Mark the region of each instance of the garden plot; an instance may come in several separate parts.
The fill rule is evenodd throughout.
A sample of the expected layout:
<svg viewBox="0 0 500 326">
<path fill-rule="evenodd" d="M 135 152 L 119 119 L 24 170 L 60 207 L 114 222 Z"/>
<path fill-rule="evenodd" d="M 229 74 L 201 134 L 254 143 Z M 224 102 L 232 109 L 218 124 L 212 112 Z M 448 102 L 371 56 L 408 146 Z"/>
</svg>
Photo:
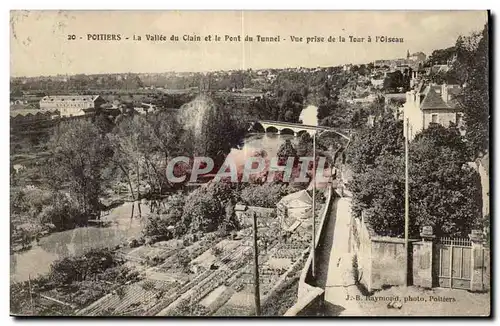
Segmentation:
<svg viewBox="0 0 500 326">
<path fill-rule="evenodd" d="M 220 297 L 221 297 L 224 292 L 228 290 L 229 289 L 225 285 L 221 285 L 215 289 L 206 296 L 199 303 L 207 308 L 208 308 Z"/>
<path fill-rule="evenodd" d="M 128 253 L 127 256 L 132 258 L 139 259 L 144 259 L 148 257 L 152 258 L 153 257 L 157 256 L 168 255 L 168 253 L 172 251 L 171 249 L 167 249 L 155 247 L 145 246 L 141 246 Z"/>
<path fill-rule="evenodd" d="M 247 316 L 254 311 L 254 300 L 253 289 L 251 285 L 246 285 L 242 291 L 234 293 L 226 303 L 213 314 L 215 316 Z"/>
<path fill-rule="evenodd" d="M 253 245 L 251 228 L 239 233 L 239 240 L 224 239 L 219 241 L 215 238 L 209 240 L 205 238 L 187 247 L 179 241 L 168 241 L 149 246 L 142 246 L 129 252 L 127 256 L 140 258 L 151 257 L 165 257 L 158 266 L 147 268 L 143 274 L 146 279 L 141 282 L 123 287 L 122 299 L 115 293 L 105 296 L 99 304 L 89 306 L 90 315 L 165 315 L 174 316 L 195 314 L 202 315 L 248 315 L 253 313 Z M 295 234 L 298 243 L 282 243 L 279 238 L 280 228 L 264 221 L 259 229 L 259 266 L 261 298 L 269 294 L 286 272 L 297 260 L 308 245 L 299 235 Z"/>
<path fill-rule="evenodd" d="M 143 315 L 152 306 L 162 299 L 167 297 L 181 285 L 174 282 L 157 281 L 149 280 L 145 280 L 140 282 L 118 288 L 111 293 L 103 297 L 86 308 L 78 312 L 77 315 L 94 316 L 117 315 Z"/>
<path fill-rule="evenodd" d="M 166 273 L 155 270 L 155 268 L 150 268 L 145 271 L 145 277 L 148 279 L 152 280 L 156 280 L 170 282 L 176 282 L 180 284 L 184 284 L 188 282 L 189 281 L 189 277 L 187 275 L 178 273 Z"/>
<path fill-rule="evenodd" d="M 271 257 L 267 262 L 268 265 L 270 270 L 287 270 L 292 264 L 292 260 L 289 258 L 277 258 Z"/>
</svg>

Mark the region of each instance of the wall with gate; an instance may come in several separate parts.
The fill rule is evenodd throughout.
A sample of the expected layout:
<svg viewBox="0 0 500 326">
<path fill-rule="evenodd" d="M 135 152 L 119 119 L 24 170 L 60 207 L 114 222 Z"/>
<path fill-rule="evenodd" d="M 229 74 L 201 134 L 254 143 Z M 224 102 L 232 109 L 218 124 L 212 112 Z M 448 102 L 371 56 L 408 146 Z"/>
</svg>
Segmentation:
<svg viewBox="0 0 500 326">
<path fill-rule="evenodd" d="M 443 287 L 476 291 L 486 291 L 490 289 L 490 250 L 484 246 L 481 234 L 477 231 L 473 231 L 468 239 L 437 238 L 433 235 L 431 227 L 424 227 L 420 239 L 409 239 L 408 266 L 408 280 L 410 284 L 426 288 Z M 358 281 L 365 286 L 368 291 L 380 289 L 386 286 L 405 285 L 407 276 L 406 272 L 405 249 L 404 239 L 389 237 L 383 237 L 376 235 L 362 213 L 362 219 L 353 218 L 351 222 L 350 247 L 356 256 Z"/>
<path fill-rule="evenodd" d="M 472 291 L 486 291 L 490 289 L 490 251 L 483 244 L 481 235 L 478 231 L 474 231 L 469 235 L 469 239 L 449 238 L 442 238 L 436 239 L 432 233 L 432 228 L 426 226 L 421 234 L 422 240 L 414 244 L 413 249 L 413 283 L 418 286 L 430 288 L 431 287 L 440 287 L 469 290 Z"/>
</svg>

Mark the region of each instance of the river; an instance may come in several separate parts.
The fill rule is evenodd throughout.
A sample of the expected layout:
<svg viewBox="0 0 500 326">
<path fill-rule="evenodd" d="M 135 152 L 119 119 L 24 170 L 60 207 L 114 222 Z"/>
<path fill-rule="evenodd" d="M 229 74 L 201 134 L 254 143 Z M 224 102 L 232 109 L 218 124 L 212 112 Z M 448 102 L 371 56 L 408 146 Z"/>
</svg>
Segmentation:
<svg viewBox="0 0 500 326">
<path fill-rule="evenodd" d="M 26 251 L 12 254 L 10 264 L 11 282 L 27 281 L 29 277 L 33 278 L 40 274 L 45 274 L 49 272 L 51 263 L 60 258 L 70 255 L 77 255 L 93 248 L 113 247 L 131 238 L 139 236 L 142 229 L 141 220 L 135 218 L 131 221 L 130 216 L 132 202 L 127 202 L 122 205 L 111 210 L 109 214 L 102 219 L 113 223 L 107 227 L 83 227 L 65 231 L 53 233 L 40 239 L 38 244 L 34 243 L 32 248 Z M 242 149 L 233 149 L 230 154 L 235 157 L 242 158 L 250 156 L 256 151 L 264 150 L 269 157 L 276 156 L 279 146 L 289 138 L 294 145 L 299 140 L 292 135 L 285 135 L 250 133 L 245 137 Z M 147 215 L 149 207 L 145 205 L 141 205 L 143 213 Z"/>
</svg>

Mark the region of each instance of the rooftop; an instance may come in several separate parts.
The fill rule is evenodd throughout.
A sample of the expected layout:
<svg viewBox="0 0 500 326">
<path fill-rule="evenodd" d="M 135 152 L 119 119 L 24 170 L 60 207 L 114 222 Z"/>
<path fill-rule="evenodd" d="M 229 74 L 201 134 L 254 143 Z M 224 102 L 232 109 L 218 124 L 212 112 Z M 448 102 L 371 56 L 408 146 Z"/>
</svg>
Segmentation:
<svg viewBox="0 0 500 326">
<path fill-rule="evenodd" d="M 24 116 L 42 114 L 51 114 L 57 112 L 57 110 L 43 110 L 31 108 L 28 108 L 24 109 L 10 110 L 10 117 Z"/>
<path fill-rule="evenodd" d="M 52 101 L 60 101 L 58 102 L 67 101 L 94 101 L 100 96 L 98 95 L 67 95 L 63 96 L 46 96 L 41 99 L 41 101 L 45 102 Z"/>
<path fill-rule="evenodd" d="M 455 97 L 460 93 L 460 89 L 458 85 L 428 85 L 423 92 L 424 98 L 420 106 L 421 109 L 452 109 L 458 107 L 458 102 Z M 442 95 L 443 87 L 446 87 L 449 96 L 447 100 L 444 99 Z"/>
</svg>

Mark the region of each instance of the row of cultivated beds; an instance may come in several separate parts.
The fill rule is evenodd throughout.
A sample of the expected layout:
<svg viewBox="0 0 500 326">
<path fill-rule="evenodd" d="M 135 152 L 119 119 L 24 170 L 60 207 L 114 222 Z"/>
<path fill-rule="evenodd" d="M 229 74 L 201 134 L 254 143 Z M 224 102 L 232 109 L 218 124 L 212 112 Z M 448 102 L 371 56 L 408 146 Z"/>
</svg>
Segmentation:
<svg viewBox="0 0 500 326">
<path fill-rule="evenodd" d="M 171 316 L 235 314 L 240 315 L 253 314 L 253 299 L 242 301 L 237 298 L 253 297 L 253 253 L 251 231 L 243 230 L 239 240 L 222 240 L 209 235 L 210 240 L 203 238 L 191 245 L 174 250 L 170 247 L 160 243 L 153 245 L 155 253 L 165 260 L 155 267 L 147 267 L 146 269 L 155 273 L 145 273 L 145 278 L 137 283 L 122 286 L 83 309 L 79 311 L 79 315 L 122 315 L 147 316 L 158 315 Z M 303 251 L 309 247 L 308 239 L 296 239 L 286 244 L 280 242 L 278 229 L 271 222 L 259 235 L 259 265 L 261 298 L 267 298 L 271 290 L 276 288 L 279 282 L 285 282 L 290 269 L 301 270 Z M 177 262 L 180 256 L 187 256 L 191 261 L 202 255 L 206 255 L 209 250 L 215 258 L 209 268 L 202 268 L 193 272 L 189 270 L 190 264 Z M 274 259 L 284 260 L 289 263 L 278 267 L 269 265 L 269 261 Z M 212 248 L 216 246 L 222 249 L 220 253 L 214 254 Z M 135 251 L 143 254 L 144 249 Z"/>
</svg>

